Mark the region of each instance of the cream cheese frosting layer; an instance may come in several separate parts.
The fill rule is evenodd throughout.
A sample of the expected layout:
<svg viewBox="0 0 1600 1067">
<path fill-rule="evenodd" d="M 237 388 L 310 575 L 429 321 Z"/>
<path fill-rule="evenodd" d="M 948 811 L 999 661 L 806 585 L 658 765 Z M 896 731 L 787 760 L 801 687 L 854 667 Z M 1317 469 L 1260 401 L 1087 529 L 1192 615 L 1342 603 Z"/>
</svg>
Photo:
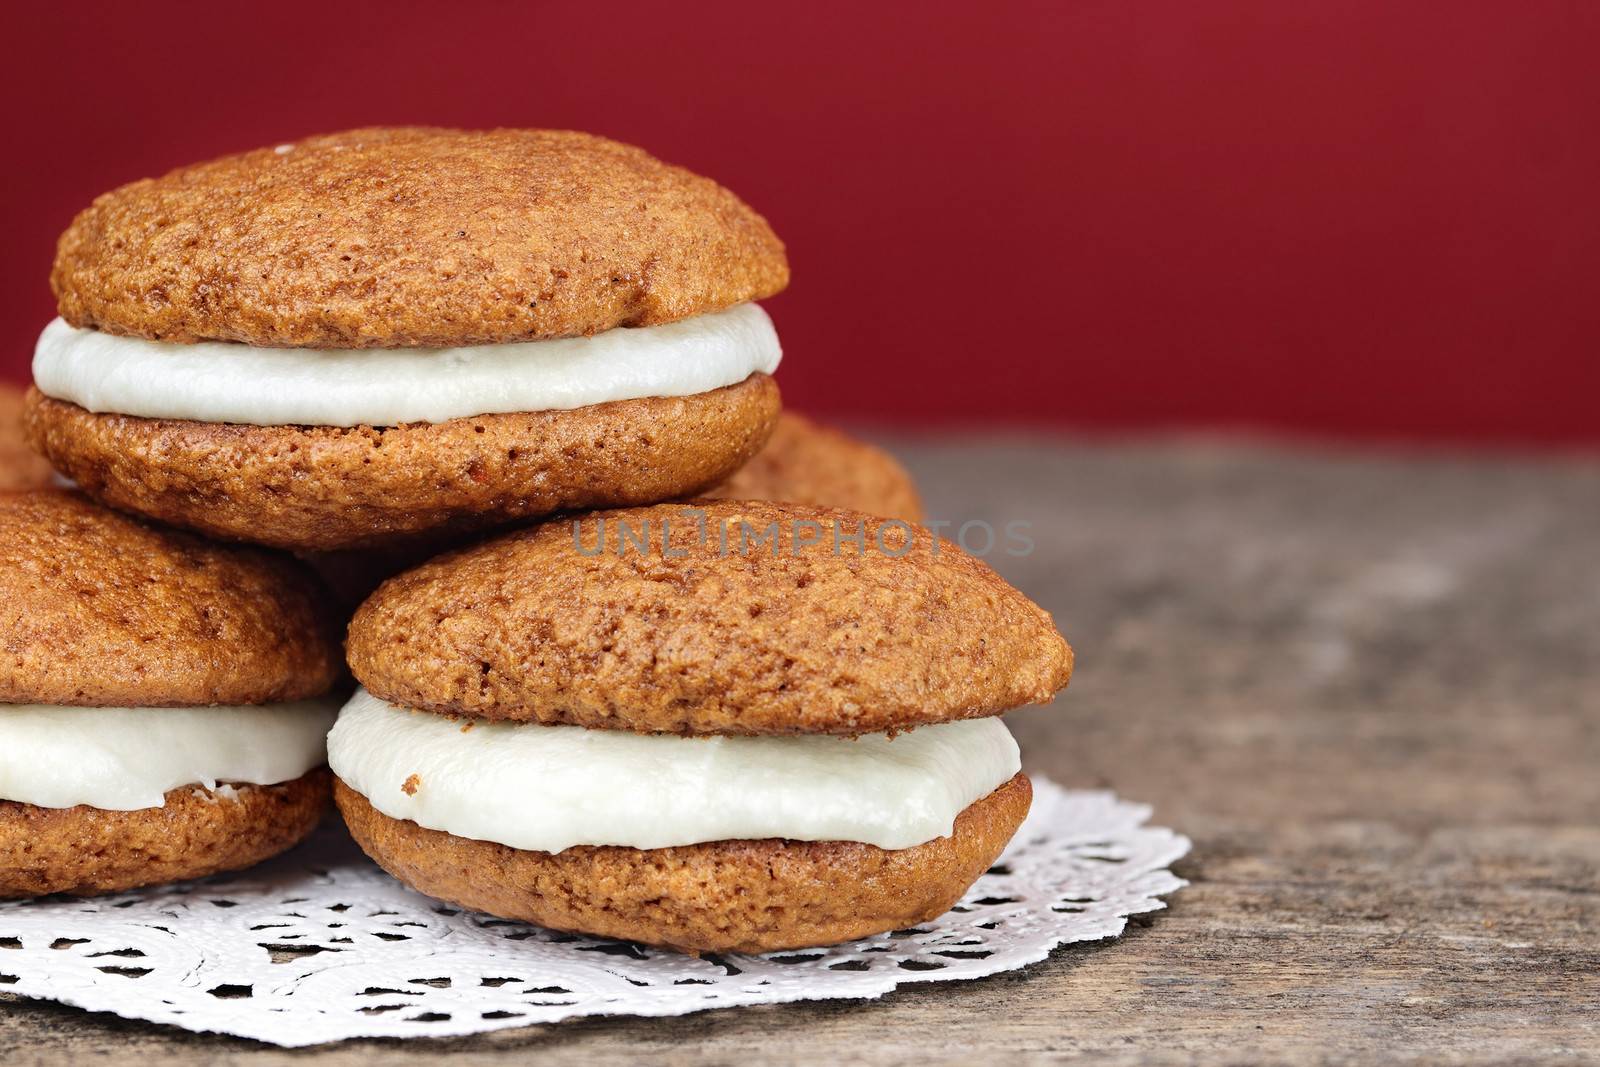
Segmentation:
<svg viewBox="0 0 1600 1067">
<path fill-rule="evenodd" d="M 108 810 L 132 810 L 163 806 L 165 792 L 189 784 L 213 789 L 220 783 L 270 785 L 298 778 L 325 761 L 325 739 L 336 715 L 337 700 L 314 700 L 255 706 L 160 708 L 115 708 L 38 705 L 0 705 L 0 799 L 60 809 L 81 804 Z"/>
<path fill-rule="evenodd" d="M 770 319 L 758 305 L 746 304 L 660 326 L 614 329 L 590 336 L 493 345 L 427 349 L 311 349 L 263 348 L 231 343 L 171 344 L 75 328 L 58 318 L 45 327 L 36 346 L 32 374 L 41 393 L 91 410 L 143 417 L 259 425 L 378 426 L 440 422 L 479 415 L 571 409 L 618 400 L 695 395 L 739 383 L 755 372 L 772 373 L 780 363 L 781 349 Z"/>
<path fill-rule="evenodd" d="M 957 814 L 1011 778 L 1020 768 L 1019 749 L 1003 723 L 992 718 L 923 726 L 892 738 L 880 733 L 852 739 L 829 736 L 678 737 L 566 726 L 465 720 L 392 706 L 361 689 L 344 707 L 328 740 L 330 767 L 382 814 L 457 836 L 552 853 L 577 845 L 614 845 L 648 849 L 723 840 L 777 838 L 810 841 L 855 841 L 900 850 L 951 834 Z"/>
</svg>

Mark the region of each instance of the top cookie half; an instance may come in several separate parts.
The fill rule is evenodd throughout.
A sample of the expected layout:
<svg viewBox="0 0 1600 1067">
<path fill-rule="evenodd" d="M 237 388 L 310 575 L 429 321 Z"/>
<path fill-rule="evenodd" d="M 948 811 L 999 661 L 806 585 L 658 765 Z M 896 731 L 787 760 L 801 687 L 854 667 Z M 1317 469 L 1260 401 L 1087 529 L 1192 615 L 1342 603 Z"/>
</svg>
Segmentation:
<svg viewBox="0 0 1600 1067">
<path fill-rule="evenodd" d="M 267 347 L 384 348 L 490 344 L 594 334 L 614 327 L 662 324 L 772 295 L 786 286 L 789 271 L 782 245 L 764 219 L 722 186 L 623 144 L 579 132 L 534 130 L 465 131 L 433 128 L 370 128 L 312 138 L 193 165 L 104 194 L 76 218 L 61 239 L 51 279 L 62 317 L 73 326 L 163 341 L 226 340 Z"/>
<path fill-rule="evenodd" d="M 752 501 L 703 501 L 596 513 L 511 534 L 430 561 L 383 584 L 357 612 L 348 630 L 347 657 L 357 679 L 379 698 L 414 709 L 469 716 L 677 734 L 862 734 L 990 715 L 1048 699 L 1070 679 L 1074 655 L 1047 614 L 978 560 L 920 527 L 836 509 Z"/>
<path fill-rule="evenodd" d="M 343 674 L 337 636 L 324 589 L 305 568 L 288 557 L 246 548 L 226 547 L 99 507 L 74 492 L 39 490 L 0 493 L 0 703 L 124 707 L 264 704 L 320 697 L 336 684 Z"/>
</svg>

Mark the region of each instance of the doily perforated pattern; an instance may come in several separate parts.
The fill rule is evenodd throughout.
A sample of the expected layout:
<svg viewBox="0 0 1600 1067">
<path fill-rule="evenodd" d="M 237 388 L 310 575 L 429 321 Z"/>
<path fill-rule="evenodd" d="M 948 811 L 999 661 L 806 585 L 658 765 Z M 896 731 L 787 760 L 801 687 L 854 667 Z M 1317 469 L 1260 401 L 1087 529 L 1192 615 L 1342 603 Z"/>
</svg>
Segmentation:
<svg viewBox="0 0 1600 1067">
<path fill-rule="evenodd" d="M 824 949 L 766 955 L 692 958 L 620 942 L 568 935 L 461 911 L 407 890 L 363 858 L 340 828 L 329 829 L 291 854 L 242 874 L 110 897 L 0 903 L 0 990 L 130 1017 L 295 1047 L 364 1036 L 448 1036 L 596 1015 L 664 1016 L 728 1006 L 879 996 L 902 983 L 976 978 L 1037 962 L 1059 944 L 1117 936 L 1129 916 L 1163 908 L 1161 897 L 1185 885 L 1165 868 L 1188 851 L 1189 841 L 1168 830 L 1145 826 L 1150 810 L 1103 792 L 1071 792 L 1036 778 L 1034 808 L 1007 852 L 951 913 L 920 927 Z"/>
</svg>

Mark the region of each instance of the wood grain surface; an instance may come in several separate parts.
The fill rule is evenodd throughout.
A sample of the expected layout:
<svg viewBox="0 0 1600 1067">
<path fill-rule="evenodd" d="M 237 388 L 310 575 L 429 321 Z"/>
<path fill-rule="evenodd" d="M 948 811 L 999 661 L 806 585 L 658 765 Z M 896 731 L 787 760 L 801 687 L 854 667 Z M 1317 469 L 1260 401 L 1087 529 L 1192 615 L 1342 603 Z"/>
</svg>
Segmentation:
<svg viewBox="0 0 1600 1067">
<path fill-rule="evenodd" d="M 1011 716 L 1029 767 L 1076 786 L 1107 786 L 1156 806 L 1156 821 L 1191 835 L 1196 851 L 1177 870 L 1195 883 L 1117 942 L 1070 948 L 1025 971 L 966 984 L 904 989 L 879 1001 L 728 1010 L 669 1020 L 596 1020 L 453 1041 L 358 1042 L 295 1053 L 14 1000 L 0 1004 L 0 1063 L 146 1059 L 169 1063 L 545 1062 L 549 1063 L 1026 1061 L 1037 1054 L 1110 1063 L 1600 1062 L 1600 461 L 1556 458 L 1403 457 L 1185 441 L 1093 445 L 978 439 L 897 443 L 923 484 L 934 518 L 1030 521 L 1036 551 L 994 564 L 1053 612 L 1079 652 L 1080 674 L 1055 706 Z"/>
</svg>

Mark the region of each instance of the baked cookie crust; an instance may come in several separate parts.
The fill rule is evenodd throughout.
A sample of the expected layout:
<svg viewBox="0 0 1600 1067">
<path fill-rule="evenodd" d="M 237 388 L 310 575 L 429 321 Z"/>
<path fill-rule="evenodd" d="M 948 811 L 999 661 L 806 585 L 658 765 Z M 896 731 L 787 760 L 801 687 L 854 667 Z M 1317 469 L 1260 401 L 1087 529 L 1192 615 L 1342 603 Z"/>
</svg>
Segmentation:
<svg viewBox="0 0 1600 1067">
<path fill-rule="evenodd" d="M 29 447 L 25 439 L 22 418 L 24 403 L 24 391 L 0 382 L 0 491 L 45 488 L 53 484 L 53 472 L 48 462 Z"/>
<path fill-rule="evenodd" d="M 221 538 L 310 552 L 396 544 L 424 535 L 442 538 L 572 509 L 634 505 L 690 494 L 724 479 L 760 450 L 782 409 L 777 384 L 760 372 L 730 387 L 684 397 L 631 399 L 569 410 L 492 415 L 386 428 L 236 425 L 100 414 L 30 391 L 25 415 L 29 440 L 85 491 L 110 505 Z"/>
<path fill-rule="evenodd" d="M 319 697 L 345 676 L 337 627 L 329 612 L 329 593 L 304 565 L 278 553 L 219 545 L 103 508 L 79 494 L 60 489 L 0 493 L 0 703 L 108 706 L 157 706 L 261 704 Z"/>
<path fill-rule="evenodd" d="M 860 734 L 993 714 L 1049 698 L 1070 679 L 1073 653 L 1046 613 L 981 562 L 920 528 L 840 510 L 761 502 L 704 501 L 589 514 L 580 520 L 562 519 L 442 556 L 386 581 L 357 611 L 348 629 L 347 657 L 355 676 L 376 696 L 408 708 L 488 718 L 679 734 Z M 754 536 L 777 525 L 778 543 L 754 546 Z M 648 532 L 649 549 L 636 548 L 623 531 Z M 867 548 L 832 538 L 859 530 Z M 660 542 L 670 523 L 672 555 Z M 819 543 L 790 550 L 815 532 Z"/>
<path fill-rule="evenodd" d="M 762 952 L 827 945 L 911 926 L 946 912 L 994 861 L 1021 824 L 1031 803 L 1031 784 L 1020 773 L 958 815 L 952 835 L 906 849 L 888 850 L 857 842 L 801 842 L 777 839 L 719 842 L 659 849 L 581 846 L 551 854 L 458 837 L 380 814 L 366 799 L 335 778 L 335 799 L 357 843 L 385 870 L 420 892 L 478 911 L 556 929 L 661 945 L 687 952 Z"/>
<path fill-rule="evenodd" d="M 168 791 L 163 807 L 117 812 L 84 806 L 56 809 L 0 800 L 0 899 L 56 894 L 93 895 L 193 878 L 244 868 L 287 850 L 308 835 L 328 808 L 330 774 L 324 767 L 291 781 L 271 786 L 238 785 L 212 791 L 196 785 Z"/>
<path fill-rule="evenodd" d="M 637 148 L 580 132 L 507 129 L 484 131 L 395 126 L 353 130 L 233 155 L 130 184 L 103 195 L 75 218 L 60 240 L 51 280 L 62 317 L 73 326 L 172 342 L 226 339 L 259 346 L 361 348 L 488 344 L 591 334 L 616 327 L 666 323 L 772 295 L 789 281 L 784 248 L 764 219 L 715 182 L 661 162 Z"/>
</svg>

